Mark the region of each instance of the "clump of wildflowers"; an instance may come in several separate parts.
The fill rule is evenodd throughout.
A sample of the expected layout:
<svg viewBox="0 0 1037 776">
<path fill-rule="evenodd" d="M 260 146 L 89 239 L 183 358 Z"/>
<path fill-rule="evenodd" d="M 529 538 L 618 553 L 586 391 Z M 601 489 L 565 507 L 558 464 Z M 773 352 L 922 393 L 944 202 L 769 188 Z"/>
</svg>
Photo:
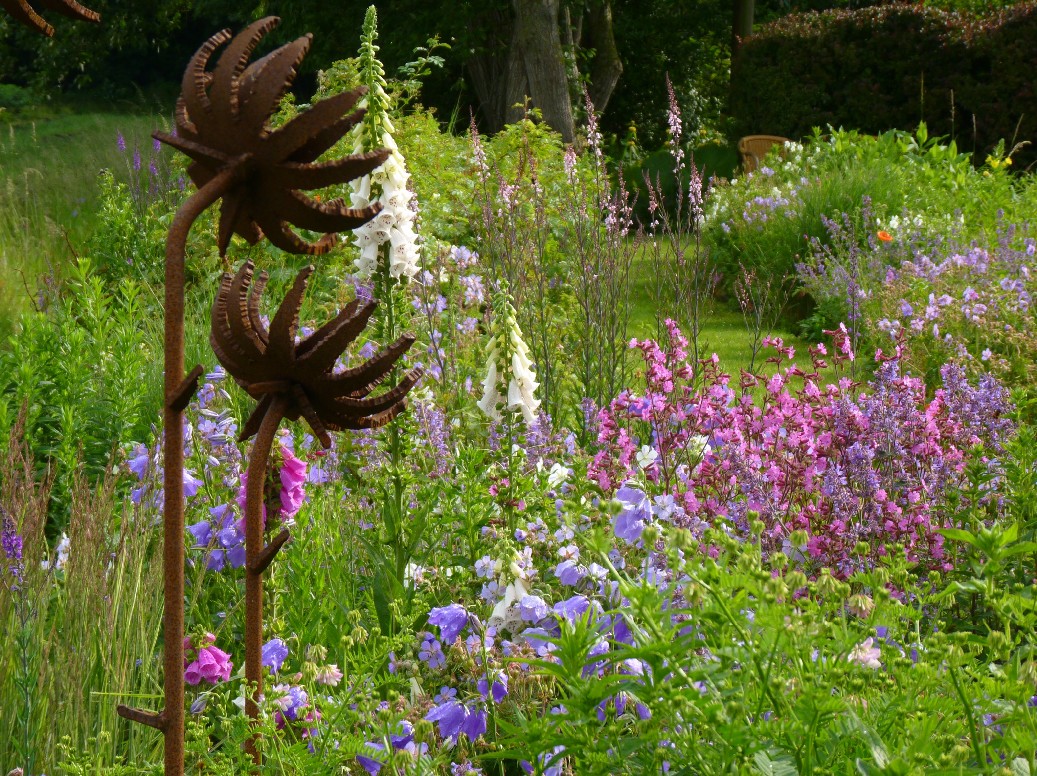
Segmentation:
<svg viewBox="0 0 1037 776">
<path fill-rule="evenodd" d="M 941 511 L 942 496 L 964 482 L 967 452 L 979 443 L 995 454 L 1013 426 L 1006 416 L 1010 409 L 1006 391 L 989 376 L 978 390 L 968 384 L 960 368 L 946 367 L 942 387 L 928 400 L 923 381 L 900 372 L 899 353 L 880 355 L 875 379 L 861 387 L 844 377 L 834 384 L 821 383 L 829 364 L 846 365 L 855 357 L 845 326 L 830 332 L 836 343 L 831 354 L 821 345 L 811 349 L 812 372 L 789 366 L 768 377 L 743 373 L 739 396 L 714 357 L 702 361 L 703 384 L 694 383 L 682 333 L 669 321 L 670 340 L 665 348 L 651 341 L 633 343 L 645 360 L 645 391 L 625 391 L 601 412 L 600 450 L 588 472 L 600 487 L 615 492 L 621 506 L 612 524 L 617 537 L 636 544 L 649 523 L 659 519 L 698 535 L 712 525 L 747 538 L 755 518 L 765 525 L 761 539 L 765 553 L 782 552 L 811 572 L 827 568 L 841 577 L 873 567 L 878 559 L 898 551 L 922 567 L 949 568 L 938 529 L 947 525 L 949 516 Z M 770 359 L 779 365 L 795 353 L 778 338 L 764 341 L 779 354 Z M 755 387 L 764 392 L 758 404 L 748 391 Z"/>
</svg>

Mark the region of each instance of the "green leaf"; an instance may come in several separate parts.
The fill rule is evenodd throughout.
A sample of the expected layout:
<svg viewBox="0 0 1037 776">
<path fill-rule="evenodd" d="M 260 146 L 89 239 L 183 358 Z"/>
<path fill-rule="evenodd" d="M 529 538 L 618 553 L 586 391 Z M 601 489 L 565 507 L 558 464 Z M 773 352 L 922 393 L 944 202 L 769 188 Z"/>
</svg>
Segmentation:
<svg viewBox="0 0 1037 776">
<path fill-rule="evenodd" d="M 942 528 L 937 530 L 937 532 L 949 539 L 956 541 L 963 542 L 971 546 L 975 547 L 977 543 L 977 537 L 973 534 L 965 530 L 952 528 Z"/>
<path fill-rule="evenodd" d="M 781 753 L 773 756 L 766 751 L 758 751 L 754 757 L 754 763 L 758 772 L 764 776 L 798 776 L 798 771 L 791 756 L 785 753 Z"/>
<path fill-rule="evenodd" d="M 1030 776 L 1031 770 L 1027 761 L 1021 757 L 1013 759 L 1009 766 L 1012 776 Z"/>
</svg>

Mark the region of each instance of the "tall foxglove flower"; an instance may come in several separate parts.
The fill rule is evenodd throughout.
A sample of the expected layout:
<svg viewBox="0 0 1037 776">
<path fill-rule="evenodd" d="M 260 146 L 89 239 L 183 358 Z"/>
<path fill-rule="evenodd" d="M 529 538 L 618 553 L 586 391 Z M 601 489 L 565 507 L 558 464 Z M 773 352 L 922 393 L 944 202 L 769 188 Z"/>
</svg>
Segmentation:
<svg viewBox="0 0 1037 776">
<path fill-rule="evenodd" d="M 483 383 L 483 395 L 477 406 L 491 419 L 498 420 L 502 417 L 498 406 L 503 403 L 507 411 L 519 410 L 527 424 L 534 424 L 540 403 L 534 395 L 538 386 L 527 346 L 517 320 L 517 315 L 505 287 L 494 297 L 493 333 L 488 345 L 487 364 L 487 373 Z"/>
<path fill-rule="evenodd" d="M 416 234 L 413 227 L 414 213 L 411 207 L 412 194 L 408 188 L 409 175 L 404 159 L 392 137 L 395 129 L 389 117 L 390 98 L 385 91 L 384 69 L 377 57 L 377 18 L 375 7 L 371 5 L 365 18 L 360 48 L 360 77 L 369 90 L 358 106 L 367 110 L 364 120 L 354 127 L 352 134 L 356 149 L 386 148 L 390 155 L 377 170 L 353 182 L 351 199 L 354 208 L 365 208 L 377 203 L 383 206 L 378 216 L 354 230 L 354 243 L 362 252 L 356 263 L 360 274 L 369 278 L 376 270 L 382 246 L 388 244 L 389 273 L 395 280 L 408 280 L 416 276 L 420 268 Z"/>
</svg>

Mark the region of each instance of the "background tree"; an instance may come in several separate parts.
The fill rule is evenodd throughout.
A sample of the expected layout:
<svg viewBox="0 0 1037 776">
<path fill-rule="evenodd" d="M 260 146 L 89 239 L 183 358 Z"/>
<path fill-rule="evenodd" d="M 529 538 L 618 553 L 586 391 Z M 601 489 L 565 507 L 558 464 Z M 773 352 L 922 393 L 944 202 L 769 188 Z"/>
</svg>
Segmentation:
<svg viewBox="0 0 1037 776">
<path fill-rule="evenodd" d="M 451 46 L 445 66 L 425 80 L 421 102 L 436 109 L 441 119 L 465 127 L 470 108 L 485 131 L 494 131 L 520 115 L 525 96 L 568 141 L 582 112 L 582 90 L 585 85 L 602 116 L 602 128 L 622 136 L 636 122 L 642 143 L 657 147 L 665 138 L 665 75 L 668 71 L 687 119 L 694 125 L 716 123 L 727 91 L 732 5 L 722 0 L 456 0 L 450 3 L 425 0 L 377 1 L 383 21 L 380 41 L 382 58 L 391 74 L 434 34 Z M 318 0 L 149 0 L 127 3 L 110 0 L 94 0 L 105 21 L 100 30 L 71 27 L 64 36 L 44 44 L 0 18 L 0 81 L 38 87 L 42 91 L 83 89 L 103 98 L 131 97 L 157 87 L 172 94 L 178 77 L 177 65 L 193 53 L 196 41 L 223 27 L 237 29 L 264 14 L 278 14 L 284 21 L 269 42 L 276 46 L 310 30 L 321 30 L 294 86 L 302 99 L 309 99 L 317 70 L 356 53 L 364 13 L 371 0 L 347 0 L 337 3 L 333 14 Z"/>
</svg>

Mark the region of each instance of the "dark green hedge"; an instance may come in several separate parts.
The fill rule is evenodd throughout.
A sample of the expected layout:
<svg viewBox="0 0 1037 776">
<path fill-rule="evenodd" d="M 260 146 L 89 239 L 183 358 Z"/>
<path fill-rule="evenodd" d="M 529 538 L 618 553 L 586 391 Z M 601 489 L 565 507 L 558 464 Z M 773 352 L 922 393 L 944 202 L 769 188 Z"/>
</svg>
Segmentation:
<svg viewBox="0 0 1037 776">
<path fill-rule="evenodd" d="M 911 129 L 924 119 L 932 135 L 953 135 L 963 150 L 974 150 L 980 159 L 1001 139 L 1037 141 L 1037 5 L 1032 1 L 979 20 L 917 5 L 898 5 L 791 15 L 766 26 L 746 40 L 733 64 L 731 108 L 741 134 L 776 134 L 796 138 L 829 124 L 874 133 L 894 128 Z M 1037 148 L 1030 146 L 1014 158 L 1027 164 L 1037 157 Z"/>
</svg>

